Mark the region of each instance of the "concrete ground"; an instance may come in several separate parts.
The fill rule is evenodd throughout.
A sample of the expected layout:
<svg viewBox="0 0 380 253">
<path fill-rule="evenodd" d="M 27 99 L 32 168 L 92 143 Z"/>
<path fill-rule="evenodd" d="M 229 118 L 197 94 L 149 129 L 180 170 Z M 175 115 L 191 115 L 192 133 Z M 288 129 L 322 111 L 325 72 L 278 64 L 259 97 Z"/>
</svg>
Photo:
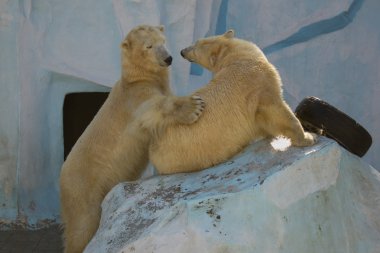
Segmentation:
<svg viewBox="0 0 380 253">
<path fill-rule="evenodd" d="M 62 247 L 62 237 L 61 239 L 62 232 L 59 227 L 57 225 L 44 229 L 36 230 L 32 231 L 18 230 L 4 231 L 0 231 L 0 253 L 59 253 L 63 252 Z"/>
</svg>

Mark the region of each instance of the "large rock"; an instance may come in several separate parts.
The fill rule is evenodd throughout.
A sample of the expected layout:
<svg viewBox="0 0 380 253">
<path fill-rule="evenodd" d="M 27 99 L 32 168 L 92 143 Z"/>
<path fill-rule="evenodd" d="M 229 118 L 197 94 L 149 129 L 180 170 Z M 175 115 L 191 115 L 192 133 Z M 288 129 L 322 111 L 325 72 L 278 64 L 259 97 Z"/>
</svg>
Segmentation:
<svg viewBox="0 0 380 253">
<path fill-rule="evenodd" d="M 102 205 L 103 211 L 99 229 L 95 236 L 86 248 L 87 253 L 101 252 L 182 253 L 220 252 L 243 253 L 263 252 L 315 253 L 326 252 L 337 253 L 380 253 L 380 173 L 343 149 L 334 142 L 322 137 L 317 145 L 301 149 L 292 147 L 283 152 L 275 151 L 267 141 L 260 141 L 250 146 L 242 153 L 225 163 L 198 173 L 158 176 L 142 181 L 119 184 L 107 195 Z"/>
</svg>

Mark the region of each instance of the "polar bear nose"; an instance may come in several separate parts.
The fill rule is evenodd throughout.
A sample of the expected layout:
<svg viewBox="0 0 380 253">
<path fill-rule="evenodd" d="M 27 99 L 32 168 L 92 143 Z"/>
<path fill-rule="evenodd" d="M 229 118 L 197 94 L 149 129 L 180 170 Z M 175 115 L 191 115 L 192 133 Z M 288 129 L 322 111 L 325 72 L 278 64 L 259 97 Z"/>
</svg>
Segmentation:
<svg viewBox="0 0 380 253">
<path fill-rule="evenodd" d="M 168 66 L 171 65 L 172 61 L 172 57 L 170 56 L 168 57 L 164 60 L 165 62 L 165 64 L 166 62 Z"/>
<path fill-rule="evenodd" d="M 184 49 L 180 51 L 181 56 L 184 57 L 185 57 L 184 51 L 186 50 Z"/>
</svg>

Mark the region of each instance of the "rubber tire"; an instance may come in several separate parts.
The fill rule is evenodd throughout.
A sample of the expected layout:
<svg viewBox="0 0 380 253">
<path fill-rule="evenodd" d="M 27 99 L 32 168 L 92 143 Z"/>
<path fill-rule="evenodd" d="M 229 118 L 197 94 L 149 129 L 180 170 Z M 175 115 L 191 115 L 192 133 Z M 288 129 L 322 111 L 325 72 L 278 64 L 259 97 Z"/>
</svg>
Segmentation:
<svg viewBox="0 0 380 253">
<path fill-rule="evenodd" d="M 341 111 L 326 102 L 314 97 L 307 97 L 300 102 L 295 111 L 295 114 L 300 121 L 305 130 L 319 134 L 335 140 L 343 147 L 352 153 L 357 155 L 360 157 L 364 156 L 372 144 L 372 138 L 366 129 L 365 129 L 353 119 Z"/>
</svg>

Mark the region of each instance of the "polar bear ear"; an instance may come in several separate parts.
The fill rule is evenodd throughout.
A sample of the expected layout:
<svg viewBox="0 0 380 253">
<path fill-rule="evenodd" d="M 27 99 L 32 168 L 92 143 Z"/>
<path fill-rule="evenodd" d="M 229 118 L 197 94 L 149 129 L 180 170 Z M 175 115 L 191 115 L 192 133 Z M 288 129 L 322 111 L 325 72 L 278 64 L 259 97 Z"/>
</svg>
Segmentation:
<svg viewBox="0 0 380 253">
<path fill-rule="evenodd" d="M 227 38 L 229 38 L 229 39 L 234 37 L 234 30 L 231 29 L 229 30 L 225 33 L 224 34 L 223 36 Z"/>
<path fill-rule="evenodd" d="M 214 54 L 212 55 L 211 55 L 209 59 L 210 63 L 211 66 L 215 66 L 217 58 L 218 57 Z"/>
<path fill-rule="evenodd" d="M 164 32 L 165 29 L 163 25 L 159 25 L 158 27 L 157 25 L 157 29 L 158 29 L 162 32 Z"/>
<path fill-rule="evenodd" d="M 121 48 L 128 49 L 130 47 L 130 43 L 126 40 L 124 40 L 121 44 Z"/>
</svg>

